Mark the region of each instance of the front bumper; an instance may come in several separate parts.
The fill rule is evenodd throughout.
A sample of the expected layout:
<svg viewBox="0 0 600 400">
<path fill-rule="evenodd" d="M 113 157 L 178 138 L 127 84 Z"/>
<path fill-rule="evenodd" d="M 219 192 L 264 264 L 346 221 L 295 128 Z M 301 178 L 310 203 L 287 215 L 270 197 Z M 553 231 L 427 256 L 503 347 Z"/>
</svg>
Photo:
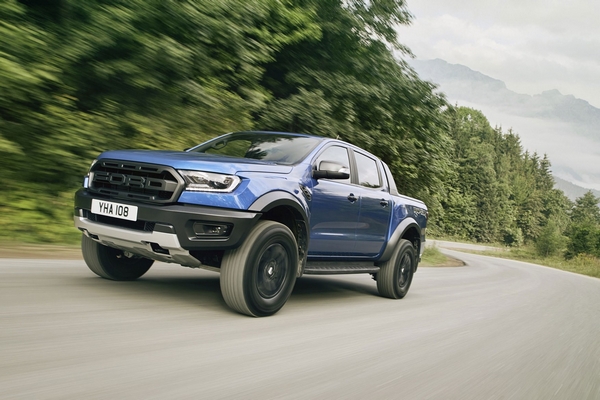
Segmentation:
<svg viewBox="0 0 600 400">
<path fill-rule="evenodd" d="M 261 213 L 188 205 L 154 205 L 116 200 L 120 203 L 138 207 L 137 221 L 133 223 L 115 218 L 99 216 L 91 213 L 91 202 L 93 198 L 103 199 L 82 189 L 75 194 L 75 226 L 88 236 L 103 244 L 161 261 L 174 262 L 189 266 L 197 266 L 201 263 L 190 255 L 190 251 L 225 250 L 235 248 L 241 244 L 248 232 L 260 217 Z M 226 236 L 198 236 L 194 230 L 194 223 L 203 223 L 226 224 L 232 227 Z"/>
</svg>

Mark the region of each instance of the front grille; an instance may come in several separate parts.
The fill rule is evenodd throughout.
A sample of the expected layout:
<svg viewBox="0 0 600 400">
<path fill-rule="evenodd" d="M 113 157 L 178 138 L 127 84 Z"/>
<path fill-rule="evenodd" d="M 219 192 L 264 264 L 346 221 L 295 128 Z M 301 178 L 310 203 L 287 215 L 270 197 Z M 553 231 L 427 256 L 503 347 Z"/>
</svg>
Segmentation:
<svg viewBox="0 0 600 400">
<path fill-rule="evenodd" d="M 175 202 L 183 187 L 183 181 L 173 168 L 165 166 L 115 160 L 99 160 L 91 170 L 91 176 L 90 191 L 117 198 L 155 203 L 166 203 Z"/>
<path fill-rule="evenodd" d="M 132 221 L 126 220 L 95 214 L 87 210 L 83 210 L 83 216 L 88 219 L 92 221 L 113 226 L 142 231 L 153 232 L 155 226 L 155 222 L 138 220 L 139 221 Z"/>
</svg>

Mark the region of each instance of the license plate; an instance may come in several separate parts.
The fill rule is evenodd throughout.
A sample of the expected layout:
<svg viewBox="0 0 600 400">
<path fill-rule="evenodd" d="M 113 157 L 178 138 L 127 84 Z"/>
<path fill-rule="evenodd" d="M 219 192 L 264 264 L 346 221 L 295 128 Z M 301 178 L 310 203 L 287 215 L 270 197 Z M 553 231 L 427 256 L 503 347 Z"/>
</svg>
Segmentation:
<svg viewBox="0 0 600 400">
<path fill-rule="evenodd" d="M 136 206 L 129 205 L 111 202 L 96 199 L 92 199 L 92 205 L 91 209 L 92 213 L 122 219 L 133 221 L 137 221 L 137 215 L 138 207 Z"/>
</svg>

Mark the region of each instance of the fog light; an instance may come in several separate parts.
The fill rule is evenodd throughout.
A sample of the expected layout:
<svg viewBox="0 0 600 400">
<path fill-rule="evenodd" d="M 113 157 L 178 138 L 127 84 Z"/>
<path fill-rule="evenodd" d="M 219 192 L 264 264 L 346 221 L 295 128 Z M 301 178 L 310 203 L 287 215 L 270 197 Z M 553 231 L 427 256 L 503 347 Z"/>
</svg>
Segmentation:
<svg viewBox="0 0 600 400">
<path fill-rule="evenodd" d="M 231 229 L 231 225 L 225 224 L 217 224 L 211 223 L 195 222 L 193 226 L 194 233 L 198 236 L 228 236 Z"/>
</svg>

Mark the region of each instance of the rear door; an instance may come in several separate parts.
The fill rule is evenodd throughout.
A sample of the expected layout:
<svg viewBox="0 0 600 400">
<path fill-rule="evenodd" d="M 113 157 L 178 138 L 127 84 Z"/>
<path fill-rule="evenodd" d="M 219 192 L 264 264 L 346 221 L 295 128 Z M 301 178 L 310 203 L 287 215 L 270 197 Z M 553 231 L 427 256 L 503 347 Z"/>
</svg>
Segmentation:
<svg viewBox="0 0 600 400">
<path fill-rule="evenodd" d="M 356 232 L 355 250 L 362 255 L 372 257 L 378 254 L 382 249 L 387 236 L 391 216 L 392 200 L 387 187 L 381 168 L 381 163 L 370 155 L 353 149 L 353 152 L 358 180 L 355 189 L 355 193 L 360 197 L 360 209 Z"/>
</svg>

